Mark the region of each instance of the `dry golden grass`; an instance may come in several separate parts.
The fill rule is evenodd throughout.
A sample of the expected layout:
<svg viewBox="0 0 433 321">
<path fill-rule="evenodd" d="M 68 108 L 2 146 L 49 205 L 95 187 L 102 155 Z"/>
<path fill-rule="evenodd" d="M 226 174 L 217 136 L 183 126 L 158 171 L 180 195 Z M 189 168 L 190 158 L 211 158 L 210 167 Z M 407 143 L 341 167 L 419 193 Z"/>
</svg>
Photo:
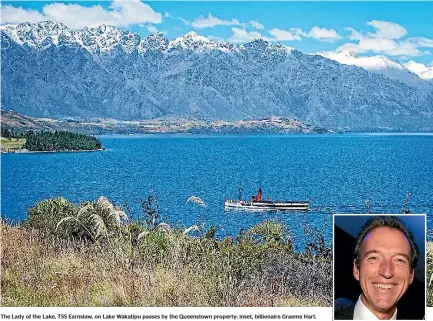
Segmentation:
<svg viewBox="0 0 433 321">
<path fill-rule="evenodd" d="M 14 138 L 10 139 L 2 137 L 0 139 L 0 145 L 2 150 L 9 151 L 14 151 L 22 149 L 22 148 L 26 141 L 27 140 L 23 138 L 19 139 Z"/>
<path fill-rule="evenodd" d="M 101 251 L 101 247 L 89 242 L 72 241 L 49 236 L 43 238 L 35 231 L 30 231 L 20 226 L 12 227 L 2 222 L 1 245 L 1 278 L 1 306 L 314 306 L 329 306 L 331 301 L 332 288 L 324 290 L 315 297 L 301 296 L 302 289 L 296 290 L 296 284 L 289 284 L 287 279 L 280 276 L 273 270 L 274 263 L 257 270 L 252 269 L 254 259 L 239 251 L 239 247 L 222 242 L 207 241 L 203 242 L 183 236 L 167 238 L 162 232 L 164 242 L 168 242 L 169 247 L 161 252 L 157 252 L 151 247 L 162 243 L 161 239 L 148 240 L 145 249 L 132 255 L 120 256 L 111 251 Z M 275 252 L 276 260 L 283 262 L 293 262 L 297 260 Z M 299 265 L 294 265 L 293 269 L 299 269 Z"/>
</svg>

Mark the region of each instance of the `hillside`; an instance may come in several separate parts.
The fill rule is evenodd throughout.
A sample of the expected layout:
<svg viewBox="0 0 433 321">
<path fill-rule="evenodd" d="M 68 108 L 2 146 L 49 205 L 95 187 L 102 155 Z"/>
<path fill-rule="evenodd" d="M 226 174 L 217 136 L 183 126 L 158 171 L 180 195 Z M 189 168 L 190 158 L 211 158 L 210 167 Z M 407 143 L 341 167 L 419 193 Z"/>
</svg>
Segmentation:
<svg viewBox="0 0 433 321">
<path fill-rule="evenodd" d="M 1 110 L 1 122 L 3 127 L 10 128 L 21 131 L 34 130 L 38 131 L 45 130 L 51 131 L 60 130 L 65 130 L 93 135 L 98 134 L 160 134 L 191 133 L 202 134 L 221 133 L 225 134 L 260 133 L 273 133 L 277 134 L 298 133 L 331 133 L 333 131 L 304 123 L 293 119 L 277 118 L 278 117 L 258 120 L 224 121 L 204 121 L 187 118 L 162 118 L 150 120 L 134 121 L 126 121 L 110 119 L 99 119 L 87 120 L 65 119 L 61 120 L 55 119 L 31 117 L 11 111 L 7 111 Z"/>
</svg>

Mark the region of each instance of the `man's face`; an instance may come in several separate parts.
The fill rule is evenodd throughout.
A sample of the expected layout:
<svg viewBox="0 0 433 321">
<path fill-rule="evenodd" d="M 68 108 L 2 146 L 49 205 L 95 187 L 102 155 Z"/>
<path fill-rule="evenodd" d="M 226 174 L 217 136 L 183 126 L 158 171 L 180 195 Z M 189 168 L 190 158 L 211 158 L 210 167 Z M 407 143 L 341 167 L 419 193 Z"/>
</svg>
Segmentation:
<svg viewBox="0 0 433 321">
<path fill-rule="evenodd" d="M 361 245 L 360 252 L 360 263 L 359 270 L 354 260 L 353 275 L 359 281 L 363 294 L 361 298 L 364 304 L 377 316 L 382 316 L 394 313 L 397 303 L 412 282 L 414 277 L 414 272 L 410 267 L 411 248 L 407 239 L 399 230 L 387 227 L 379 227 L 372 230 L 364 239 Z"/>
</svg>

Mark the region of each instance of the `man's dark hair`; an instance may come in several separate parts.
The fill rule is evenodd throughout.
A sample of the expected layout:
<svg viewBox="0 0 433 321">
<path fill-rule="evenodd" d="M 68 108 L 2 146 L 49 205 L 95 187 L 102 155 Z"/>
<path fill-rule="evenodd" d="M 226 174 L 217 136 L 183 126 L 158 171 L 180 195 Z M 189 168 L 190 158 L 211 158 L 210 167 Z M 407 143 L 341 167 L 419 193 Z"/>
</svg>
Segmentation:
<svg viewBox="0 0 433 321">
<path fill-rule="evenodd" d="M 361 260 L 360 255 L 360 251 L 362 243 L 367 234 L 376 228 L 381 227 L 387 227 L 391 228 L 396 229 L 403 233 L 407 239 L 410 245 L 411 250 L 410 265 L 412 271 L 415 268 L 418 262 L 419 254 L 419 250 L 414 238 L 413 234 L 407 227 L 402 220 L 397 217 L 393 216 L 375 216 L 367 221 L 361 228 L 356 239 L 355 247 L 354 252 L 354 258 L 356 261 L 357 267 L 359 268 Z"/>
</svg>

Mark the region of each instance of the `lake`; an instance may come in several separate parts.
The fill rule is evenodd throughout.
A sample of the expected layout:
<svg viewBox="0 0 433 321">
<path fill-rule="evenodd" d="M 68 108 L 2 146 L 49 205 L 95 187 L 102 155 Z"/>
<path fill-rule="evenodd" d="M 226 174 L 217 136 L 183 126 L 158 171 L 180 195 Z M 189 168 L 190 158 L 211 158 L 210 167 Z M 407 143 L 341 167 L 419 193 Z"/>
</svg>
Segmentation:
<svg viewBox="0 0 433 321">
<path fill-rule="evenodd" d="M 413 193 L 408 203 L 408 209 L 415 213 L 433 214 L 433 134 L 313 134 L 308 135 L 173 135 L 113 136 L 99 136 L 106 150 L 101 152 L 11 154 L 1 154 L 1 203 L 2 217 L 14 221 L 25 220 L 27 209 L 40 200 L 60 195 L 76 203 L 86 200 L 94 200 L 103 195 L 119 204 L 128 203 L 136 216 L 140 211 L 140 199 L 146 199 L 150 193 L 156 193 L 164 221 L 187 227 L 193 224 L 202 223 L 206 226 L 217 225 L 219 237 L 231 236 L 235 237 L 241 228 L 246 229 L 267 219 L 274 219 L 285 222 L 298 250 L 302 250 L 306 241 L 304 229 L 324 230 L 328 245 L 332 235 L 332 213 L 367 213 L 366 200 L 370 202 L 372 211 L 378 213 L 401 213 L 407 192 Z M 261 186 L 265 198 L 284 200 L 309 200 L 311 209 L 307 212 L 266 212 L 224 211 L 224 199 L 237 197 L 240 182 L 243 188 L 245 198 L 250 198 Z M 205 209 L 185 201 L 192 195 L 199 196 L 207 205 Z"/>
</svg>

